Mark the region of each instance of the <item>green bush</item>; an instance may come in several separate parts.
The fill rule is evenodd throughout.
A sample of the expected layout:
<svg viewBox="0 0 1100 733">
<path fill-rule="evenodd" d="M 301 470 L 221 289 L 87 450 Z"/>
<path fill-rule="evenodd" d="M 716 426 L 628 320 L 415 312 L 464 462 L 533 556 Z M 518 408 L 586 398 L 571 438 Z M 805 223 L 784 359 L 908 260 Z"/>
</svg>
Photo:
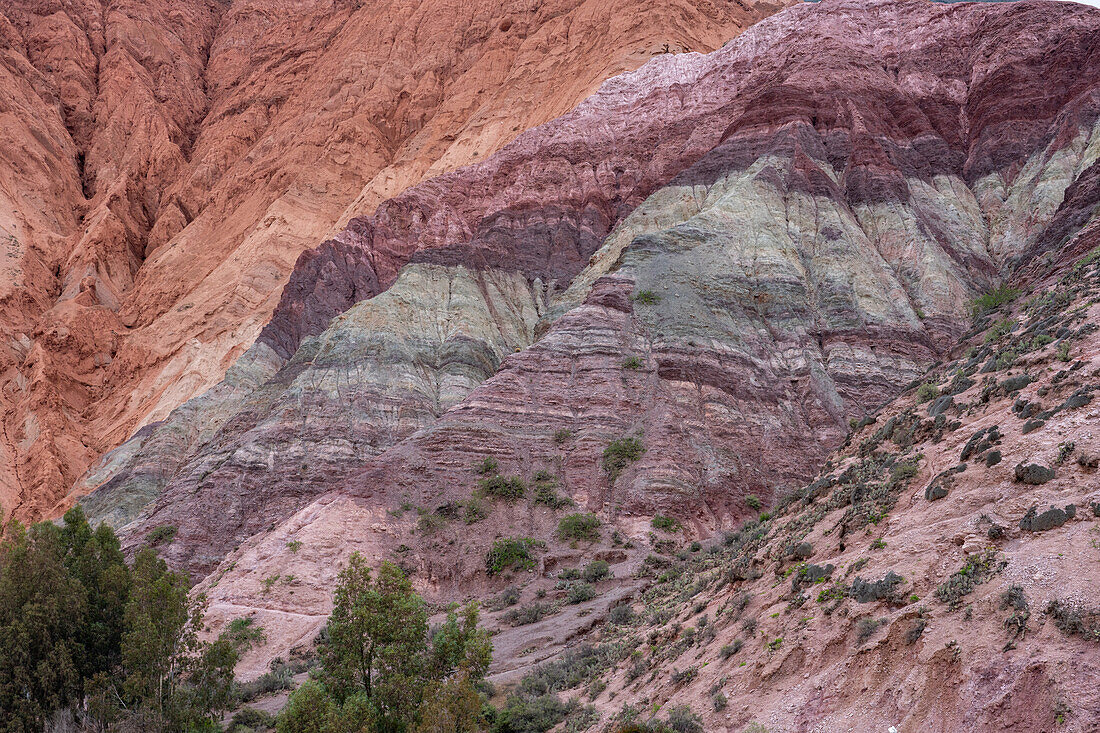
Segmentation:
<svg viewBox="0 0 1100 733">
<path fill-rule="evenodd" d="M 628 370 L 637 370 L 642 368 L 643 363 L 637 356 L 629 356 L 622 363 L 622 368 Z"/>
<path fill-rule="evenodd" d="M 612 483 L 630 463 L 637 461 L 647 451 L 639 439 L 635 437 L 626 437 L 611 442 L 603 452 L 603 468 Z"/>
<path fill-rule="evenodd" d="M 580 513 L 575 513 L 562 517 L 559 522 L 557 533 L 562 540 L 578 540 L 595 541 L 599 537 L 598 529 L 601 524 L 599 518 L 592 514 Z"/>
<path fill-rule="evenodd" d="M 146 537 L 147 544 L 150 546 L 156 546 L 162 544 L 170 544 L 178 532 L 178 527 L 171 525 L 162 525 L 151 531 Z"/>
<path fill-rule="evenodd" d="M 1000 307 L 1013 301 L 1018 298 L 1022 291 L 1007 285 L 1001 285 L 983 294 L 974 300 L 971 307 L 973 315 L 976 317 Z"/>
<path fill-rule="evenodd" d="M 562 445 L 570 440 L 573 436 L 572 431 L 564 428 L 556 430 L 553 437 L 555 444 Z"/>
<path fill-rule="evenodd" d="M 659 514 L 654 516 L 651 522 L 651 526 L 655 529 L 667 532 L 678 532 L 681 528 L 679 523 L 674 518 Z"/>
<path fill-rule="evenodd" d="M 466 524 L 473 524 L 481 521 L 488 517 L 489 511 L 484 502 L 476 497 L 472 497 L 464 504 L 463 519 Z"/>
<path fill-rule="evenodd" d="M 916 392 L 916 399 L 918 404 L 921 404 L 929 402 L 935 399 L 939 396 L 939 389 L 934 383 L 924 383 L 919 386 Z"/>
<path fill-rule="evenodd" d="M 632 300 L 643 305 L 654 305 L 660 301 L 661 299 L 659 295 L 650 290 L 641 290 L 632 295 Z"/>
<path fill-rule="evenodd" d="M 497 472 L 498 468 L 498 464 L 496 460 L 490 457 L 487 457 L 480 462 L 475 468 L 476 472 L 481 475 L 488 475 Z"/>
<path fill-rule="evenodd" d="M 544 733 L 563 721 L 568 713 L 575 707 L 575 703 L 564 703 L 555 694 L 545 694 L 535 697 L 527 697 L 516 695 L 509 697 L 504 706 L 498 713 L 492 729 L 493 733 Z"/>
<path fill-rule="evenodd" d="M 592 599 L 596 597 L 597 593 L 594 587 L 588 583 L 581 582 L 571 586 L 567 594 L 567 602 L 570 604 L 578 604 Z"/>
<path fill-rule="evenodd" d="M 745 504 L 752 510 L 758 512 L 762 509 L 762 503 L 760 498 L 752 494 L 750 494 L 745 497 Z"/>
<path fill-rule="evenodd" d="M 523 498 L 526 492 L 526 487 L 522 479 L 518 477 L 504 477 L 498 474 L 479 481 L 479 487 L 485 495 L 510 502 Z"/>
<path fill-rule="evenodd" d="M 585 581 L 591 583 L 595 583 L 612 576 L 609 564 L 605 561 L 601 560 L 594 560 L 585 566 L 582 577 Z"/>
<path fill-rule="evenodd" d="M 489 575 L 495 575 L 508 569 L 531 569 L 536 565 L 531 551 L 535 548 L 546 546 L 543 542 L 531 538 L 520 537 L 516 538 L 504 538 L 496 540 L 489 551 L 486 558 L 486 568 Z"/>
</svg>

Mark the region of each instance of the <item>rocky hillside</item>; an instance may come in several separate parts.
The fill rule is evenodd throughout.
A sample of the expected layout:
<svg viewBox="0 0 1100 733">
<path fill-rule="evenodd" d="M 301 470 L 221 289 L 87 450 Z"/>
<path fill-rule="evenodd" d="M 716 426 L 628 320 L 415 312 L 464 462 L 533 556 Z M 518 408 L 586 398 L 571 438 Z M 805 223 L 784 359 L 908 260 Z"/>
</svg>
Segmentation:
<svg viewBox="0 0 1100 733">
<path fill-rule="evenodd" d="M 191 571 L 216 623 L 247 616 L 267 634 L 237 670 L 246 679 L 309 647 L 330 610 L 333 581 L 353 551 L 399 563 L 430 601 L 487 600 L 495 633 L 494 682 L 520 706 L 553 694 L 583 700 L 579 720 L 644 720 L 667 703 L 691 703 L 709 730 L 739 731 L 754 720 L 770 729 L 1086 730 L 1100 712 L 1092 684 L 1100 595 L 1094 572 L 1095 414 L 1100 218 L 1100 11 L 1060 2 L 938 4 L 916 0 L 824 0 L 779 11 L 711 53 L 661 53 L 540 126 L 498 138 L 495 153 L 376 201 L 367 193 L 333 237 L 302 253 L 262 329 L 215 386 L 146 426 L 95 464 L 66 499 L 118 527 L 128 548 L 152 543 L 171 565 Z"/>
<path fill-rule="evenodd" d="M 486 157 L 524 130 L 566 112 L 609 77 L 635 68 L 656 54 L 714 50 L 745 27 L 779 8 L 783 2 L 724 3 L 551 0 L 544 2 L 393 2 L 229 0 L 13 0 L 0 7 L 0 84 L 4 122 L 0 150 L 0 413 L 0 504 L 5 518 L 33 519 L 61 512 L 57 504 L 96 458 L 218 382 L 268 321 L 297 256 L 358 215 L 420 180 Z"/>
</svg>

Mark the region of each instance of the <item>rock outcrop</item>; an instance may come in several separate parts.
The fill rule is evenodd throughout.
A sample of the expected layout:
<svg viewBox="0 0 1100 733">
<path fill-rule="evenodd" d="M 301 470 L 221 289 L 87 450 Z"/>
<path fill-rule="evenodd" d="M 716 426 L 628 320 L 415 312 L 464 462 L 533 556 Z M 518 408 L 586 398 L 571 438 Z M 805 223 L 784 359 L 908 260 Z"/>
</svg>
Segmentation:
<svg viewBox="0 0 1100 733">
<path fill-rule="evenodd" d="M 386 506 L 410 502 L 424 507 L 469 498 L 471 464 L 493 455 L 525 474 L 545 464 L 583 508 L 615 521 L 675 509 L 699 534 L 740 518 L 747 493 L 765 497 L 809 479 L 855 421 L 917 378 L 966 329 L 968 302 L 1003 274 L 1063 255 L 1047 231 L 1074 218 L 1100 151 L 1096 14 L 1088 9 L 1031 2 L 1004 6 L 842 2 L 789 8 L 712 54 L 665 55 L 609 82 L 573 111 L 520 136 L 489 159 L 411 188 L 299 259 L 278 307 L 234 377 L 144 434 L 104 461 L 92 475 L 105 483 L 87 502 L 94 517 L 114 517 L 134 544 L 162 523 L 180 527 L 168 559 L 205 574 L 231 549 L 332 489 Z M 647 452 L 612 482 L 601 469 L 602 453 L 614 440 L 638 435 Z M 472 581 L 477 568 L 442 572 L 438 582 Z"/>
<path fill-rule="evenodd" d="M 748 25 L 781 7 L 782 2 L 711 3 L 568 0 L 521 4 L 489 0 L 455 3 L 174 0 L 170 2 L 14 0 L 0 9 L 0 85 L 4 93 L 4 144 L 0 148 L 0 234 L 3 238 L 3 277 L 0 283 L 0 436 L 0 503 L 5 515 L 31 519 L 60 512 L 59 502 L 96 457 L 130 437 L 162 446 L 166 438 L 134 429 L 157 423 L 183 402 L 210 389 L 225 393 L 221 379 L 268 321 L 297 256 L 358 214 L 425 178 L 486 158 L 523 131 L 568 111 L 610 76 L 635 68 L 655 54 L 713 50 Z M 236 370 L 245 379 L 270 377 L 266 362 Z M 77 495 L 96 485 L 95 473 L 76 488 Z"/>
</svg>

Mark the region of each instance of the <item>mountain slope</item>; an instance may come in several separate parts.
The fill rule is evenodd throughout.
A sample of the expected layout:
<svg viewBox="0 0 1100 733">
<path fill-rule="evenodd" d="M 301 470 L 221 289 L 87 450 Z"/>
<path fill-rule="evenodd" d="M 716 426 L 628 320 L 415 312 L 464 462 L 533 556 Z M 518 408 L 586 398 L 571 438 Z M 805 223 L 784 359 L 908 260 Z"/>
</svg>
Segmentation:
<svg viewBox="0 0 1100 733">
<path fill-rule="evenodd" d="M 1032 289 L 1095 245 L 1100 147 L 1100 13 L 1064 3 L 938 5 L 914 2 L 829 2 L 792 8 L 760 23 L 716 53 L 663 56 L 610 81 L 575 110 L 521 136 L 487 160 L 415 186 L 300 258 L 270 323 L 221 384 L 107 456 L 90 475 L 89 513 L 119 523 L 130 547 L 164 524 L 179 528 L 161 555 L 201 576 L 215 620 L 253 614 L 269 635 L 240 670 L 251 677 L 292 646 L 309 641 L 324 620 L 334 575 L 351 551 L 400 562 L 433 601 L 487 596 L 509 583 L 522 583 L 525 605 L 554 589 L 556 572 L 596 556 L 613 563 L 614 585 L 586 605 L 560 607 L 535 626 L 505 626 L 495 640 L 498 680 L 514 680 L 597 623 L 611 606 L 642 591 L 679 535 L 652 534 L 651 519 L 669 515 L 697 538 L 754 514 L 748 494 L 768 499 L 811 480 L 856 422 L 899 394 L 952 349 L 970 325 L 969 303 L 1004 278 Z M 938 453 L 970 435 L 923 417 L 924 433 L 907 435 L 927 452 L 916 477 L 889 474 L 912 456 L 871 459 L 860 482 L 883 489 L 859 505 L 863 521 L 878 521 L 952 463 Z M 486 554 L 496 540 L 538 539 L 532 574 L 486 575 Z M 930 587 L 951 569 L 917 566 L 922 548 L 939 548 L 939 540 L 913 534 L 899 540 L 899 572 Z M 842 697 L 807 708 L 804 724 L 761 701 L 758 708 L 807 730 L 870 699 Z M 560 533 L 571 512 L 592 513 L 602 522 L 595 542 Z M 653 688 L 638 688 L 638 697 L 682 695 L 659 665 Z M 792 657 L 740 690 L 811 663 Z M 945 704 L 946 730 L 968 710 L 962 698 Z M 744 580 L 772 566 L 736 559 Z M 899 519 L 899 533 L 928 523 L 927 513 Z M 714 681 L 707 673 L 689 691 L 700 700 Z M 1010 720 L 1014 708 L 982 711 L 988 721 Z M 830 679 L 842 692 L 853 678 L 837 672 Z M 850 657 L 832 642 L 840 668 Z"/>
<path fill-rule="evenodd" d="M 485 157 L 526 129 L 569 110 L 607 77 L 636 67 L 654 54 L 715 47 L 780 5 L 767 3 L 613 3 L 572 0 L 520 4 L 493 2 L 374 3 L 189 0 L 171 3 L 19 0 L 0 10 L 0 72 L 6 99 L 0 213 L 6 245 L 0 307 L 3 440 L 0 450 L 0 502 L 7 517 L 35 518 L 60 511 L 56 504 L 95 458 L 218 382 L 267 321 L 298 254 L 320 241 L 335 226 L 424 178 Z"/>
</svg>

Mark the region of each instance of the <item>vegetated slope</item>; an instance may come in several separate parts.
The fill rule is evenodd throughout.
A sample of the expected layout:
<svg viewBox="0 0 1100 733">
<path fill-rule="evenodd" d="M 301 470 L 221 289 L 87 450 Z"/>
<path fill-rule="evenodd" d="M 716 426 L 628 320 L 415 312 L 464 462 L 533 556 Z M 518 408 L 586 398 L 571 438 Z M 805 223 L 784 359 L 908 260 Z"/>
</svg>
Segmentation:
<svg viewBox="0 0 1100 733">
<path fill-rule="evenodd" d="M 583 645 L 529 676 L 518 687 L 532 697 L 546 690 L 596 706 L 603 721 L 644 721 L 654 709 L 690 703 L 708 731 L 740 731 L 754 721 L 773 731 L 922 729 L 936 731 L 1093 730 L 1100 715 L 1100 697 L 1093 682 L 1100 673 L 1100 499 L 1097 395 L 1100 391 L 1100 223 L 1096 218 L 1062 253 L 1062 267 L 1039 266 L 1037 282 L 1024 293 L 1003 289 L 1006 303 L 983 298 L 975 326 L 946 359 L 878 414 L 861 421 L 813 482 L 780 498 L 776 507 L 717 539 L 692 545 L 676 555 L 655 549 L 635 575 L 652 583 L 643 593 L 618 603 Z M 1065 266 L 1087 245 L 1095 246 L 1077 265 Z"/>
<path fill-rule="evenodd" d="M 521 543 L 540 577 L 586 554 L 614 560 L 621 579 L 647 558 L 651 517 L 671 514 L 696 537 L 748 515 L 744 497 L 808 481 L 855 420 L 901 391 L 967 329 L 969 301 L 1015 269 L 1020 280 L 1083 236 L 1097 204 L 1100 15 L 1084 7 L 1037 2 L 996 5 L 833 2 L 792 8 L 761 23 L 713 55 L 669 55 L 608 83 L 573 112 L 521 136 L 489 160 L 411 188 L 300 260 L 269 327 L 220 386 L 124 446 L 98 467 L 108 482 L 85 502 L 91 514 L 119 521 L 131 547 L 162 525 L 179 527 L 174 542 L 160 550 L 169 561 L 203 575 L 215 618 L 252 614 L 271 631 L 244 671 L 258 674 L 270 658 L 311 637 L 326 616 L 334 574 L 352 551 L 400 561 L 427 595 L 441 601 L 498 590 L 504 581 L 486 575 L 486 554 L 495 541 L 529 537 L 546 545 Z M 556 617 L 542 636 L 523 628 L 498 639 L 497 673 L 520 673 L 597 617 L 575 612 Z M 571 535 L 570 513 L 592 513 L 601 523 L 595 544 Z M 637 591 L 639 580 L 623 581 L 622 595 Z"/>
<path fill-rule="evenodd" d="M 337 225 L 424 178 L 487 156 L 522 131 L 567 111 L 610 76 L 636 67 L 656 53 L 713 49 L 781 4 L 554 0 L 547 2 L 298 2 L 186 0 L 168 2 L 16 0 L 0 9 L 0 82 L 4 91 L 0 179 L 0 236 L 3 240 L 0 340 L 0 507 L 26 520 L 61 512 L 57 505 L 94 459 L 129 437 L 137 426 L 163 419 L 182 402 L 216 384 L 267 322 L 298 254 L 322 240 Z"/>
</svg>

